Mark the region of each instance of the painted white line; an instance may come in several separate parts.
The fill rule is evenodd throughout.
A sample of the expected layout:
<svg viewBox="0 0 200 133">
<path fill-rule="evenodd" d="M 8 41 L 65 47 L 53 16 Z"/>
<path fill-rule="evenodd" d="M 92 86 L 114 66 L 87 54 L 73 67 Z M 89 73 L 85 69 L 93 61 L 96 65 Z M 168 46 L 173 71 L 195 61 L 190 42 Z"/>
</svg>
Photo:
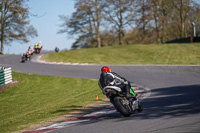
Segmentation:
<svg viewBox="0 0 200 133">
<path fill-rule="evenodd" d="M 66 127 L 76 123 L 79 123 L 89 121 L 89 119 L 85 120 L 80 120 L 68 122 L 57 123 L 46 127 L 42 127 L 35 130 L 42 130 L 46 129 L 57 128 L 55 129 Z"/>
</svg>

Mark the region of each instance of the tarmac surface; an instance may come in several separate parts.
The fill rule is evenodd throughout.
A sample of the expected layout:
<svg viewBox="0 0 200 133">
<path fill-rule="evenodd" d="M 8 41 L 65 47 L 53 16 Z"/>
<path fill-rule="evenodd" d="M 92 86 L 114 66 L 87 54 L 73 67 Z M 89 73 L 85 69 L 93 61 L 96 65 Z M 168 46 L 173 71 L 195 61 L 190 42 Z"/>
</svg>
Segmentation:
<svg viewBox="0 0 200 133">
<path fill-rule="evenodd" d="M 178 133 L 176 132 L 185 133 L 199 133 L 200 131 L 200 66 L 190 65 L 184 66 L 176 65 L 178 66 L 162 65 L 157 66 L 151 65 L 109 65 L 113 71 L 118 73 L 130 81 L 145 88 L 150 89 L 150 95 L 146 97 L 141 101 L 145 111 L 131 115 L 131 117 L 123 117 L 117 112 L 113 108 L 109 108 L 109 111 L 103 115 L 99 116 L 99 114 L 88 114 L 89 121 L 84 118 L 78 118 L 78 120 L 86 120 L 75 124 L 70 124 L 47 132 L 56 133 L 75 133 L 79 132 L 84 133 L 106 133 L 110 132 L 119 133 L 158 133 Z M 66 77 L 70 77 L 92 79 L 98 79 L 100 74 L 100 69 L 103 65 L 78 65 L 48 64 L 33 62 L 20 63 L 20 56 L 13 55 L 11 56 L 0 56 L 0 65 L 7 67 L 12 67 L 12 70 L 16 72 L 37 74 L 46 75 Z M 67 122 L 73 123 L 73 120 Z"/>
</svg>

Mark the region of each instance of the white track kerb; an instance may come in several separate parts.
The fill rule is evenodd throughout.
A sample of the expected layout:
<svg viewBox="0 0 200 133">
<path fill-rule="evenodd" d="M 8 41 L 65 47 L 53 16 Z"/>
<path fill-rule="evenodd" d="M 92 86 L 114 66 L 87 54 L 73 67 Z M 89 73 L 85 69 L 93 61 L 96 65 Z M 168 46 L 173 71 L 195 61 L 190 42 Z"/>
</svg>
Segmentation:
<svg viewBox="0 0 200 133">
<path fill-rule="evenodd" d="M 0 86 L 2 86 L 12 82 L 12 74 L 11 67 L 7 68 L 6 68 L 2 66 L 0 66 Z"/>
<path fill-rule="evenodd" d="M 45 60 L 41 60 L 41 57 L 44 55 L 42 54 L 40 55 L 36 55 L 38 56 L 33 57 L 31 61 L 33 62 L 46 64 L 50 64 L 65 65 L 76 65 L 89 66 L 87 65 L 92 66 L 98 66 L 98 64 L 92 63 L 78 63 L 64 62 L 50 62 Z M 158 65 L 146 64 L 147 65 L 139 64 L 120 64 L 116 65 L 108 65 L 111 66 L 200 66 L 200 65 L 186 65 L 188 64 L 182 65 L 170 65 L 162 64 Z"/>
<path fill-rule="evenodd" d="M 32 61 L 33 62 L 42 63 L 47 64 L 51 64 L 64 65 L 95 65 L 97 64 L 91 63 L 77 63 L 63 62 L 49 62 L 45 60 L 41 60 L 41 57 L 44 55 L 42 54 L 40 55 L 39 55 L 33 58 Z"/>
</svg>

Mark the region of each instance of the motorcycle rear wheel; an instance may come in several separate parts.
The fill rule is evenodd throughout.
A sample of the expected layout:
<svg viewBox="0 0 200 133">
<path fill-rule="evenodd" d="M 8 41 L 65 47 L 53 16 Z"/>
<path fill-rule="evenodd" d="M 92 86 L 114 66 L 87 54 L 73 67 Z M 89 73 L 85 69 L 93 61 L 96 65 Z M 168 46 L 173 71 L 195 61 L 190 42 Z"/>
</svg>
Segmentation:
<svg viewBox="0 0 200 133">
<path fill-rule="evenodd" d="M 114 97 L 112 100 L 115 107 L 124 117 L 127 117 L 131 115 L 131 113 L 128 108 L 128 106 L 127 108 L 124 104 L 123 106 L 123 100 L 125 100 L 121 97 Z"/>
</svg>

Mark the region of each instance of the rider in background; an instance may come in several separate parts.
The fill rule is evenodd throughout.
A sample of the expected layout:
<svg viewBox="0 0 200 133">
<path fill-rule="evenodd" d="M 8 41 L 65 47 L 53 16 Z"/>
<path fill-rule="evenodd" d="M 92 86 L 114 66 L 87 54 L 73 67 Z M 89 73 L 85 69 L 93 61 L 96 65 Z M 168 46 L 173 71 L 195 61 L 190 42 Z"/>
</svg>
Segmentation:
<svg viewBox="0 0 200 133">
<path fill-rule="evenodd" d="M 38 43 L 35 43 L 34 48 L 35 49 L 39 48 L 38 47 Z"/>
<path fill-rule="evenodd" d="M 55 52 L 59 52 L 59 49 L 56 45 Z"/>
<path fill-rule="evenodd" d="M 39 40 L 38 47 L 41 51 L 42 46 L 42 42 L 40 41 Z"/>
<path fill-rule="evenodd" d="M 37 54 L 41 52 L 42 48 L 42 45 L 40 40 L 38 44 L 37 42 L 34 47 L 35 53 L 37 53 Z"/>
<path fill-rule="evenodd" d="M 30 50 L 27 50 L 25 54 L 25 57 L 30 59 L 32 56 L 32 54 Z"/>
<path fill-rule="evenodd" d="M 34 50 L 32 45 L 31 44 L 28 49 L 28 51 L 30 51 L 33 56 Z"/>
</svg>

